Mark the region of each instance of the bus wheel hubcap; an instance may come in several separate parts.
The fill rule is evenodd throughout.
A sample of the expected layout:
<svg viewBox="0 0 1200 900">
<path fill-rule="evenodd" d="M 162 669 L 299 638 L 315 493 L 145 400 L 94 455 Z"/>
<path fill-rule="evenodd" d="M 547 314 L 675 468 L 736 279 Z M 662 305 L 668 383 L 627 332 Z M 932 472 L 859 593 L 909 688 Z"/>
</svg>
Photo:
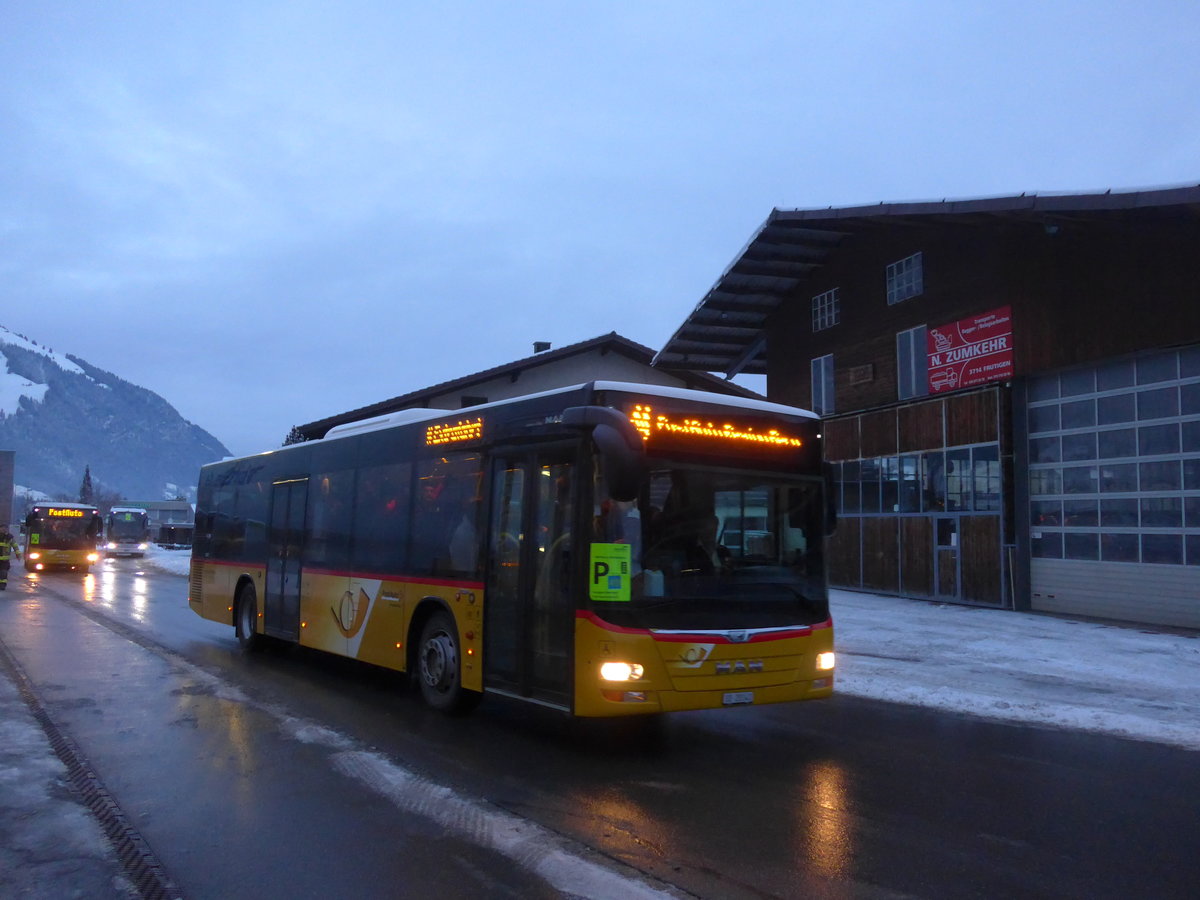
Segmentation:
<svg viewBox="0 0 1200 900">
<path fill-rule="evenodd" d="M 428 686 L 441 690 L 451 686 L 456 665 L 455 647 L 449 636 L 443 633 L 433 636 L 426 642 L 422 658 L 422 673 L 424 681 Z"/>
</svg>

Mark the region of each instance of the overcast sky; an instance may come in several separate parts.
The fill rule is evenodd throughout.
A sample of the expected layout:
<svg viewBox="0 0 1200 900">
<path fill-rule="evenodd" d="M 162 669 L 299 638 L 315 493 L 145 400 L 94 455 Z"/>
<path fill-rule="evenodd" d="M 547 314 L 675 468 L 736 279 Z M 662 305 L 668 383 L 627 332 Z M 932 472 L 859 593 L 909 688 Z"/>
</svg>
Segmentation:
<svg viewBox="0 0 1200 900">
<path fill-rule="evenodd" d="M 0 6 L 0 324 L 155 391 L 238 454 L 278 446 L 290 427 L 529 355 L 536 339 L 559 347 L 612 331 L 660 349 L 772 210 L 895 201 L 1169 186 L 1200 181 L 1200 3 L 1176 2 L 905 3 L 711 2 L 358 2 L 11 2 Z"/>
</svg>

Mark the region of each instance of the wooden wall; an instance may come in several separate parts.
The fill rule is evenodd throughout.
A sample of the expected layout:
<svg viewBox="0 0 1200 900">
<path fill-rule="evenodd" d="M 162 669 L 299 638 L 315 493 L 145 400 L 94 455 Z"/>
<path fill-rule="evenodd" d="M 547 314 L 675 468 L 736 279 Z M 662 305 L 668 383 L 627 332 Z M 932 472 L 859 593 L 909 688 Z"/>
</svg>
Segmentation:
<svg viewBox="0 0 1200 900">
<path fill-rule="evenodd" d="M 1111 213 L 1048 224 L 987 216 L 958 221 L 900 220 L 846 236 L 831 260 L 807 277 L 767 323 L 769 396 L 774 400 L 807 408 L 812 406 L 810 362 L 814 358 L 833 353 L 835 374 L 835 414 L 875 408 L 898 401 L 895 340 L 899 332 L 922 325 L 933 327 L 1002 306 L 1012 306 L 1015 377 L 1154 348 L 1200 342 L 1200 220 L 1182 213 L 1175 220 L 1162 213 L 1158 219 Z M 924 293 L 891 306 L 886 303 L 886 266 L 919 251 L 923 256 Z M 836 286 L 840 291 L 840 323 L 814 334 L 811 323 L 811 297 Z"/>
</svg>

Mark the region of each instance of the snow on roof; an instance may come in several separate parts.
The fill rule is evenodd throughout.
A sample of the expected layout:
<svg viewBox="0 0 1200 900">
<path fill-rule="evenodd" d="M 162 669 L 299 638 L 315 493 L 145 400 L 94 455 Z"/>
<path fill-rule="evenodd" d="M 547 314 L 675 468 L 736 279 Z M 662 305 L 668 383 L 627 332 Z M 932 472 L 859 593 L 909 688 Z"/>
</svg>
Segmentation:
<svg viewBox="0 0 1200 900">
<path fill-rule="evenodd" d="M 663 385 L 656 385 L 603 381 L 595 381 L 594 385 L 596 390 L 609 390 L 630 392 L 732 407 L 739 409 L 812 418 L 818 418 L 813 412 L 801 408 L 789 406 L 768 401 Z"/>
</svg>

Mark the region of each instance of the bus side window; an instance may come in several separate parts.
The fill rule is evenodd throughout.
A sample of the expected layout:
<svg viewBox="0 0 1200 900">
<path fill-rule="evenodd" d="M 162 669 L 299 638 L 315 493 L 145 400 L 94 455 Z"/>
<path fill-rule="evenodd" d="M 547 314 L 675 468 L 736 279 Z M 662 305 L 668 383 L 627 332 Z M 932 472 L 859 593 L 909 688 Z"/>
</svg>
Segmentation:
<svg viewBox="0 0 1200 900">
<path fill-rule="evenodd" d="M 478 566 L 478 553 L 473 559 L 460 553 L 456 564 L 452 550 L 464 545 L 463 517 L 465 510 L 477 534 L 471 540 L 476 541 L 481 529 L 478 507 L 482 504 L 472 504 L 480 489 L 482 458 L 471 454 L 447 454 L 447 456 L 418 463 L 409 561 L 414 574 L 474 574 Z M 457 564 L 463 563 L 473 568 L 469 572 Z"/>
<path fill-rule="evenodd" d="M 309 530 L 306 536 L 305 560 L 306 565 L 336 569 L 345 569 L 350 567 L 350 540 L 354 501 L 355 473 L 352 469 L 316 474 L 310 477 L 306 518 Z"/>
<path fill-rule="evenodd" d="M 355 568 L 378 572 L 398 572 L 404 567 L 404 552 L 408 532 L 407 523 L 411 501 L 411 465 L 407 463 L 393 463 L 359 469 L 356 508 L 354 544 Z"/>
</svg>

